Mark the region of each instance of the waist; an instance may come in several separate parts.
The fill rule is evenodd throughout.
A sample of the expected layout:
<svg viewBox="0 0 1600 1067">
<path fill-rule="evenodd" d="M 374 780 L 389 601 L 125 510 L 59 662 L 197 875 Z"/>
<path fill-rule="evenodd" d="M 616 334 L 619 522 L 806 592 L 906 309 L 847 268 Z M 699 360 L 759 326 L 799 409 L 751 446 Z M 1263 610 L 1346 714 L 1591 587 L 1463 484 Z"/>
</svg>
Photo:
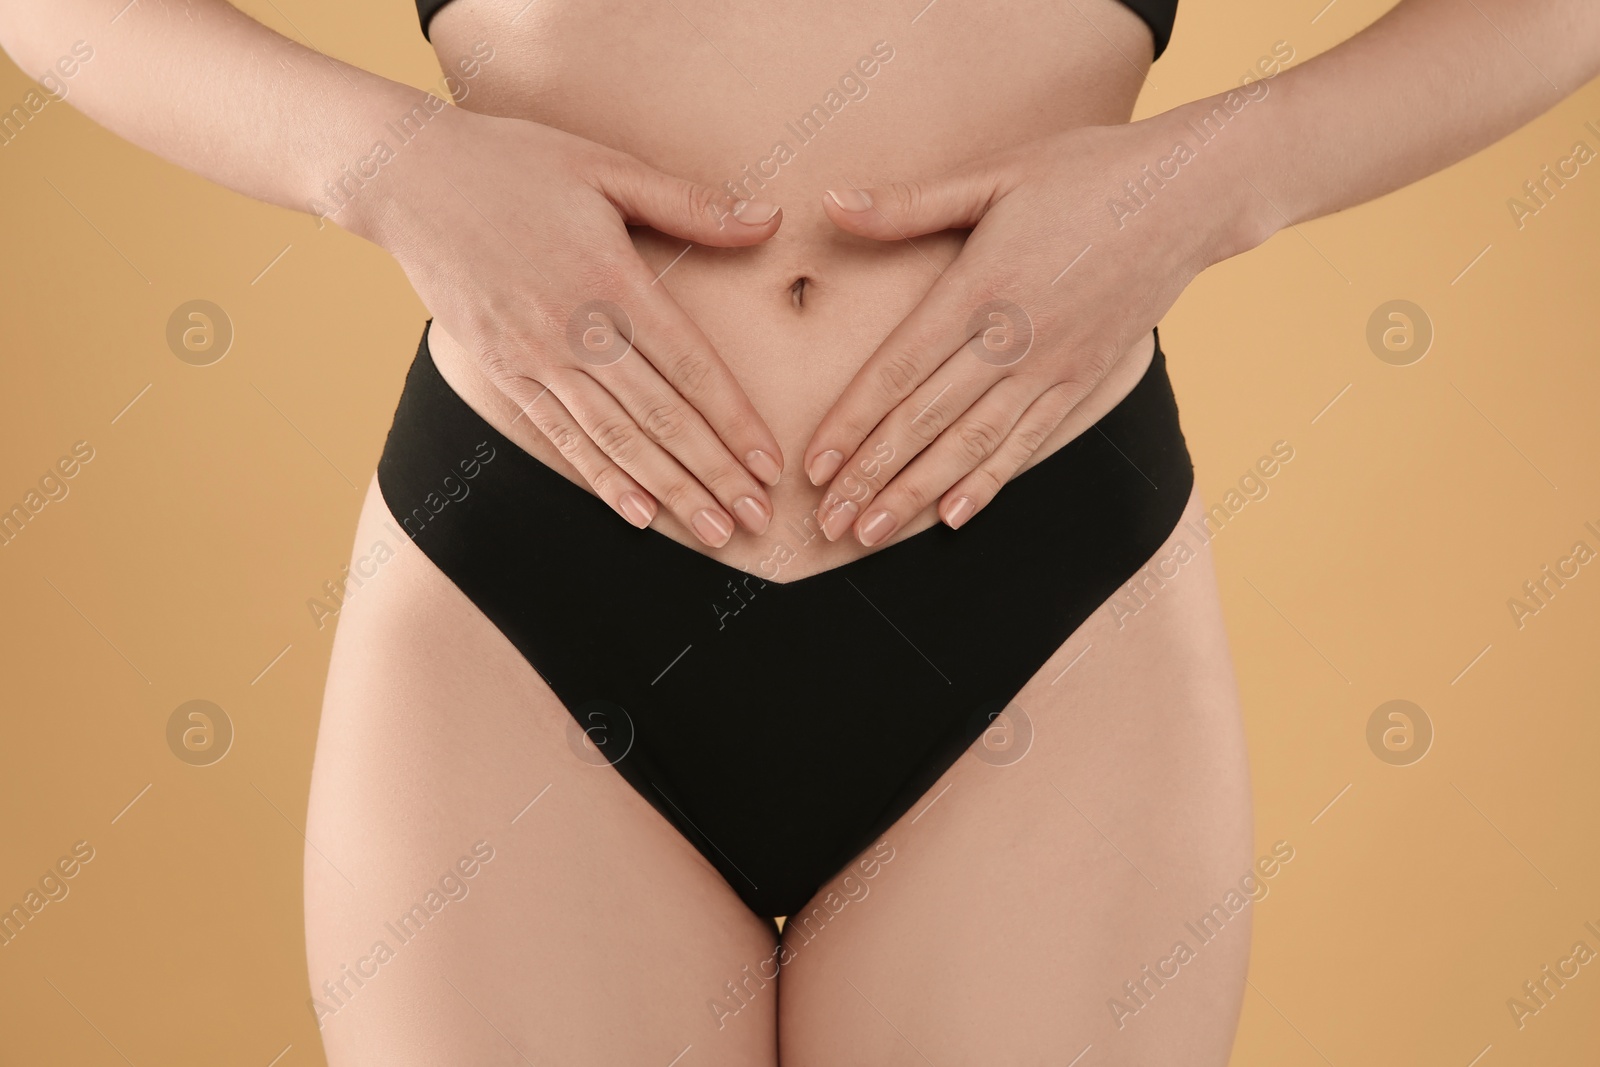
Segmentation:
<svg viewBox="0 0 1600 1067">
<path fill-rule="evenodd" d="M 776 436 L 786 465 L 781 483 L 769 490 L 774 519 L 766 534 L 759 537 L 740 532 L 722 549 L 708 549 L 663 509 L 652 525 L 662 535 L 722 562 L 753 573 L 788 536 L 784 531 L 813 528 L 822 490 L 812 487 L 801 468 L 803 449 L 827 409 L 832 405 L 874 342 L 849 320 L 850 311 L 867 311 L 853 298 L 842 301 L 837 313 L 801 324 L 776 322 L 771 316 L 748 316 L 736 324 L 707 312 L 727 305 L 686 302 Z M 477 417 L 549 471 L 586 492 L 592 492 L 578 471 L 482 373 L 475 357 L 436 327 L 426 337 L 432 363 L 451 392 L 475 412 Z M 1154 336 L 1147 333 L 1018 470 L 1018 476 L 1054 458 L 1109 413 L 1123 406 L 1140 381 L 1159 376 L 1161 390 L 1170 390 L 1164 369 L 1156 370 L 1158 351 Z M 785 581 L 828 570 L 925 532 L 940 521 L 932 505 L 903 524 L 890 539 L 876 549 L 864 549 L 853 535 L 831 543 L 820 537 L 807 538 L 803 557 L 785 569 Z M 915 294 L 904 293 L 903 300 L 914 303 Z"/>
<path fill-rule="evenodd" d="M 679 0 L 660 7 L 554 0 L 534 4 L 455 1 L 433 19 L 431 35 L 444 69 L 459 72 L 457 102 L 469 109 L 548 124 L 630 154 L 667 173 L 782 206 L 785 221 L 772 241 L 746 250 L 693 246 L 645 228 L 632 231 L 633 242 L 664 288 L 705 333 L 776 435 L 787 465 L 783 483 L 772 492 L 775 526 L 810 513 L 818 495 L 799 469 L 803 449 L 820 420 L 879 344 L 934 286 L 963 247 L 965 233 L 949 232 L 884 244 L 843 234 L 823 214 L 819 200 L 827 188 L 928 177 L 1024 142 L 1075 127 L 1127 121 L 1152 51 L 1148 28 L 1118 0 L 913 5 L 891 12 L 846 1 L 772 7 L 734 18 L 708 0 Z M 578 472 L 483 379 L 474 357 L 438 330 L 430 341 L 441 371 L 452 387 L 524 449 L 574 482 Z M 1150 364 L 1153 339 L 1146 335 L 1079 412 L 1046 441 L 1036 460 L 1060 448 L 1125 396 Z M 863 553 L 851 537 L 816 552 L 818 569 Z M 909 537 L 937 520 L 931 509 L 895 537 Z M 738 536 L 716 556 L 756 552 Z M 662 531 L 687 544 L 694 536 L 672 524 Z"/>
<path fill-rule="evenodd" d="M 498 566 L 538 570 L 586 558 L 604 558 L 611 573 L 667 569 L 720 588 L 729 568 L 786 585 L 828 573 L 861 575 L 893 561 L 915 564 L 901 574 L 939 574 L 947 563 L 965 571 L 976 565 L 1012 571 L 1004 584 L 1000 574 L 979 577 L 978 583 L 1010 588 L 1019 560 L 1034 568 L 1081 568 L 1118 570 L 1110 561 L 1125 554 L 1129 572 L 1149 557 L 1139 545 L 1145 533 L 1165 538 L 1190 495 L 1194 477 L 1162 351 L 1151 335 L 1143 361 L 1125 360 L 1113 374 L 1133 377 L 1104 412 L 1087 413 L 1093 398 L 1067 418 L 1070 441 L 1047 456 L 1043 449 L 1029 469 L 959 531 L 917 522 L 870 552 L 849 538 L 830 544 L 800 516 L 784 514 L 784 484 L 774 492 L 775 522 L 760 538 L 741 533 L 720 550 L 709 550 L 667 525 L 639 532 L 620 519 L 568 470 L 560 470 L 530 449 L 525 419 L 508 427 L 493 397 L 464 394 L 435 347 L 440 333 L 425 333 L 406 381 L 377 471 L 384 502 L 403 529 L 449 574 L 462 567 L 482 572 L 491 587 L 502 588 Z M 1120 578 L 1087 601 L 1101 603 Z M 450 507 L 470 497 L 477 501 L 469 509 Z M 451 523 L 434 522 L 448 510 Z M 478 477 L 492 463 L 493 477 Z M 1081 433 L 1092 422 L 1101 432 Z"/>
</svg>

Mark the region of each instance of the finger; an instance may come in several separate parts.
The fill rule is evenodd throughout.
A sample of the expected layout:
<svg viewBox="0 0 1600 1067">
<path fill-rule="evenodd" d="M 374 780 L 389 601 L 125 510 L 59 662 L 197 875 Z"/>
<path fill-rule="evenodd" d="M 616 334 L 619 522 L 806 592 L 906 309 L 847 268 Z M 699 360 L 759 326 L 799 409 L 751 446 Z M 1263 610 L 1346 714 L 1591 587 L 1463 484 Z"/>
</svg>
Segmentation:
<svg viewBox="0 0 1600 1067">
<path fill-rule="evenodd" d="M 880 543 L 930 506 L 967 475 L 985 467 L 1008 442 L 1019 450 L 1035 451 L 1046 439 L 1021 422 L 1038 393 L 1038 382 L 1022 378 L 1003 378 L 948 426 L 938 439 L 887 484 L 853 526 L 856 539 L 868 548 Z"/>
<path fill-rule="evenodd" d="M 943 432 L 880 491 L 853 526 L 856 538 L 866 547 L 878 545 L 935 502 L 952 486 L 991 460 L 1007 441 L 1019 451 L 1031 444 L 1034 451 L 1043 441 L 1043 436 L 1034 437 L 1031 428 L 1019 425 L 1039 391 L 1039 383 L 1021 378 L 1003 378 L 955 418 Z"/>
<path fill-rule="evenodd" d="M 657 511 L 656 503 L 636 481 L 607 457 L 554 394 L 532 379 L 519 377 L 501 385 L 502 390 L 578 471 L 598 495 L 634 526 L 642 529 L 649 526 Z"/>
<path fill-rule="evenodd" d="M 972 359 L 962 359 L 959 354 L 947 360 L 927 381 L 896 407 L 870 433 L 827 486 L 818 509 L 819 521 L 828 540 L 837 540 L 870 509 L 879 491 L 891 483 L 996 383 L 998 372 Z M 899 525 L 883 527 L 884 519 L 874 517 L 870 531 L 864 523 L 860 528 L 869 547 L 882 541 Z"/>
<path fill-rule="evenodd" d="M 729 456 L 768 487 L 777 485 L 783 469 L 783 455 L 777 440 L 738 381 L 701 330 L 663 288 L 648 280 L 648 270 L 640 261 L 641 273 L 636 279 L 628 302 L 638 310 L 634 331 L 642 337 L 640 348 L 671 390 L 689 404 L 700 426 L 723 447 L 719 455 Z M 697 477 L 724 480 L 727 476 L 706 465 L 688 464 Z M 757 488 L 755 496 L 765 502 L 765 493 Z"/>
<path fill-rule="evenodd" d="M 888 413 L 920 387 L 949 358 L 998 367 L 1011 366 L 1027 356 L 1033 344 L 1032 319 L 1022 307 L 1008 302 L 980 301 L 967 279 L 969 272 L 983 271 L 982 265 L 963 267 L 960 258 L 877 348 L 822 419 L 803 453 L 804 466 L 814 486 L 827 483 Z"/>
<path fill-rule="evenodd" d="M 782 211 L 776 204 L 763 201 L 738 199 L 711 187 L 666 175 L 628 156 L 618 155 L 596 171 L 599 187 L 630 224 L 647 225 L 662 232 L 701 244 L 726 247 L 755 245 L 769 239 L 781 225 Z"/>
<path fill-rule="evenodd" d="M 939 507 L 940 519 L 953 529 L 958 529 L 989 504 L 1000 490 L 1036 452 L 1082 398 L 1081 388 L 1070 383 L 1059 383 L 1048 388 L 1032 402 L 994 453 L 943 494 Z"/>
<path fill-rule="evenodd" d="M 715 549 L 729 543 L 735 526 L 716 499 L 652 439 L 606 389 L 580 370 L 563 369 L 550 375 L 549 387 L 599 449 L 641 485 L 702 542 Z"/>
<path fill-rule="evenodd" d="M 1006 186 L 1002 171 L 991 166 L 964 167 L 928 180 L 898 182 L 862 188 L 846 181 L 822 196 L 824 210 L 835 225 L 851 233 L 879 240 L 900 240 L 955 228 L 975 227 Z"/>
<path fill-rule="evenodd" d="M 773 512 L 765 488 L 735 459 L 698 411 L 665 380 L 652 362 L 652 353 L 640 348 L 617 362 L 591 372 L 641 430 L 705 488 L 753 534 L 764 533 Z"/>
</svg>

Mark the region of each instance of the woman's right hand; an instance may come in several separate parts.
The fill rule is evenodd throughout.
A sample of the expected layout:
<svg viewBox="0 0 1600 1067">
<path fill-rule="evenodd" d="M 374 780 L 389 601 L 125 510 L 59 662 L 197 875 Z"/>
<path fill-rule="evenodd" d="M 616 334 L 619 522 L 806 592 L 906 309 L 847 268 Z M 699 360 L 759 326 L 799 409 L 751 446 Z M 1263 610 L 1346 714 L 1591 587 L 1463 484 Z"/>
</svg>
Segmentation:
<svg viewBox="0 0 1600 1067">
<path fill-rule="evenodd" d="M 388 180 L 357 190 L 344 209 L 328 217 L 387 249 L 399 262 L 440 328 L 477 357 L 486 376 L 530 418 L 609 505 L 641 529 L 654 520 L 657 500 L 709 547 L 726 545 L 734 531 L 732 516 L 751 533 L 763 532 L 773 512 L 763 483 L 776 485 L 783 463 L 775 437 L 705 336 L 659 284 L 630 241 L 626 225 L 645 225 L 694 243 L 731 247 L 761 243 L 776 233 L 782 214 L 774 205 L 731 199 L 708 187 L 666 176 L 625 154 L 541 124 L 446 107 L 382 166 Z"/>
</svg>

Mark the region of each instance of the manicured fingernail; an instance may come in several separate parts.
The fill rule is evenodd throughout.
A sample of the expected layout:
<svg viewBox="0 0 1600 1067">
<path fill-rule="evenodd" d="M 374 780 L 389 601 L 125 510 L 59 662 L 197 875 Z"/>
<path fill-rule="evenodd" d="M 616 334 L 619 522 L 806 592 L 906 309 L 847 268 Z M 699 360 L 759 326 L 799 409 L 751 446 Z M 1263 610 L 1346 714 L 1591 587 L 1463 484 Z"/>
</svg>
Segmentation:
<svg viewBox="0 0 1600 1067">
<path fill-rule="evenodd" d="M 866 192 L 852 188 L 839 191 L 831 190 L 827 191 L 837 206 L 846 211 L 857 212 L 868 210 L 873 205 L 870 197 Z"/>
<path fill-rule="evenodd" d="M 859 527 L 857 533 L 858 539 L 863 546 L 870 547 L 878 544 L 888 537 L 897 527 L 899 521 L 888 511 L 878 511 L 868 516 Z"/>
<path fill-rule="evenodd" d="M 740 222 L 749 225 L 762 225 L 770 221 L 780 209 L 776 204 L 762 201 L 741 199 L 736 202 L 731 210 L 732 216 Z"/>
<path fill-rule="evenodd" d="M 745 458 L 746 467 L 761 480 L 769 486 L 777 486 L 781 476 L 781 468 L 775 459 L 765 451 L 757 449 L 748 453 Z"/>
<path fill-rule="evenodd" d="M 723 515 L 710 509 L 701 509 L 691 518 L 691 526 L 699 537 L 711 547 L 719 548 L 726 544 L 733 534 L 733 527 Z"/>
<path fill-rule="evenodd" d="M 737 499 L 733 506 L 733 511 L 741 523 L 752 533 L 759 534 L 763 532 L 768 524 L 770 516 L 766 508 L 753 497 L 745 496 Z"/>
<path fill-rule="evenodd" d="M 648 527 L 653 518 L 654 510 L 647 499 L 637 492 L 630 490 L 623 495 L 620 501 L 620 508 L 625 518 L 632 524 L 641 529 Z"/>
<path fill-rule="evenodd" d="M 972 500 L 965 495 L 957 499 L 946 511 L 943 517 L 947 525 L 953 529 L 958 529 L 975 513 L 975 506 Z"/>
<path fill-rule="evenodd" d="M 821 453 L 814 458 L 808 470 L 808 477 L 814 486 L 820 486 L 827 482 L 836 473 L 843 461 L 844 457 L 840 451 L 830 449 Z"/>
<path fill-rule="evenodd" d="M 847 500 L 841 501 L 831 495 L 825 500 L 822 509 L 824 522 L 823 531 L 828 540 L 835 541 L 852 525 L 858 513 L 857 504 Z"/>
</svg>

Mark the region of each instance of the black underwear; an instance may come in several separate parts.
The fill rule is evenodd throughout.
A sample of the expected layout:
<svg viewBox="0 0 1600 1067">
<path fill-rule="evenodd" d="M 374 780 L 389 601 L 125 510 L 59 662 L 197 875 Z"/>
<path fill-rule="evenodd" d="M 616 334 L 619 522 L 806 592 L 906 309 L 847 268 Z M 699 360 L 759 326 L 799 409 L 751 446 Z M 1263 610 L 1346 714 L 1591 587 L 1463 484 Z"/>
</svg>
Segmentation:
<svg viewBox="0 0 1600 1067">
<path fill-rule="evenodd" d="M 1173 31 L 1178 0 L 1119 0 L 1147 23 L 1153 38 L 1153 60 L 1160 57 L 1169 43 Z M 431 20 L 451 0 L 415 0 L 424 37 L 428 37 Z"/>
<path fill-rule="evenodd" d="M 414 542 L 505 635 L 549 686 L 613 767 L 714 866 L 753 911 L 764 918 L 792 915 L 923 796 L 1074 631 L 1152 556 L 1172 533 L 1190 494 L 1194 475 L 1160 345 L 1139 384 L 1093 427 L 1015 478 L 958 532 L 939 524 L 831 570 L 785 583 L 782 548 L 755 575 L 718 561 L 651 529 L 634 529 L 598 498 L 535 459 L 479 416 L 440 376 L 423 335 L 377 469 L 382 498 Z M 821 537 L 811 524 L 772 527 L 763 537 L 803 559 L 807 537 Z M 1007 720 L 1025 723 L 1027 708 L 1012 708 Z"/>
</svg>

